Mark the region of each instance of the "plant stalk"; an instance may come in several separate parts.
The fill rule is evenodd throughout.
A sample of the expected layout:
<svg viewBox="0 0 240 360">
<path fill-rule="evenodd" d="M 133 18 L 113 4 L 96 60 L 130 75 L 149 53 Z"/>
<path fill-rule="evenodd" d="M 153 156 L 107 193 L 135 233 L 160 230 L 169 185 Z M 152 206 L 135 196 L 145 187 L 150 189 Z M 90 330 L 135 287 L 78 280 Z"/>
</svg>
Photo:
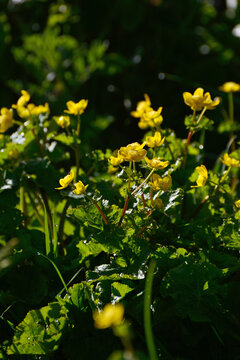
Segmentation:
<svg viewBox="0 0 240 360">
<path fill-rule="evenodd" d="M 146 278 L 146 280 L 144 298 L 144 326 L 146 339 L 149 355 L 149 359 L 152 360 L 157 360 L 158 358 L 156 351 L 152 329 L 151 319 L 151 315 L 152 293 L 152 286 L 153 282 L 154 272 L 156 266 L 156 262 L 153 258 L 150 262 Z"/>
</svg>

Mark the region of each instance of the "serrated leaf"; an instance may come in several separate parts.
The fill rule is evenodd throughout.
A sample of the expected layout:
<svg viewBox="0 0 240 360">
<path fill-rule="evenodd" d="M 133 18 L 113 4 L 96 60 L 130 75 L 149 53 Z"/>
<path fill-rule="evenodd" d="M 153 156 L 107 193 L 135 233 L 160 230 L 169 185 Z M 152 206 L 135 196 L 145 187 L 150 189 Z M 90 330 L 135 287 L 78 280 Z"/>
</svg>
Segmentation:
<svg viewBox="0 0 240 360">
<path fill-rule="evenodd" d="M 207 130 L 211 131 L 213 128 L 213 126 L 214 122 L 206 117 L 204 115 L 198 124 L 197 123 L 197 119 L 199 118 L 196 118 L 194 124 L 192 121 L 192 117 L 191 115 L 185 117 L 184 123 L 187 128 L 188 129 L 195 132 L 202 130 Z"/>
<path fill-rule="evenodd" d="M 178 189 L 170 191 L 165 192 L 161 197 L 162 200 L 164 204 L 167 204 L 164 207 L 164 212 L 168 214 L 170 214 L 175 208 L 177 206 L 182 203 L 183 197 L 183 189 L 179 188 Z"/>
<path fill-rule="evenodd" d="M 100 245 L 102 244 L 92 242 L 84 243 L 84 241 L 80 241 L 77 245 L 78 250 L 79 248 L 80 257 L 81 255 L 80 262 L 86 261 L 85 260 L 90 256 L 96 256 L 100 253 L 105 250 L 103 245 Z"/>
<path fill-rule="evenodd" d="M 189 263 L 186 261 L 178 267 L 170 270 L 164 278 L 161 284 L 161 293 L 164 297 L 169 296 L 173 298 L 176 311 L 179 317 L 190 317 L 192 321 L 210 321 L 211 317 L 211 312 L 214 311 L 220 310 L 220 304 L 217 296 L 218 288 L 217 280 L 222 278 L 222 271 L 212 264 L 206 263 L 196 264 L 198 263 Z M 206 282 L 208 282 L 208 289 L 206 289 Z"/>
<path fill-rule="evenodd" d="M 33 310 L 28 313 L 23 321 L 18 325 L 11 345 L 7 349 L 8 355 L 20 354 L 25 355 L 37 355 L 48 354 L 57 349 L 66 326 L 68 322 L 67 315 L 67 309 L 57 303 L 52 303 L 38 310 Z"/>
<path fill-rule="evenodd" d="M 77 220 L 79 223 L 102 230 L 103 228 L 103 220 L 101 215 L 97 209 L 93 204 L 84 205 L 86 204 L 79 206 L 78 208 L 68 209 L 67 214 Z"/>
</svg>

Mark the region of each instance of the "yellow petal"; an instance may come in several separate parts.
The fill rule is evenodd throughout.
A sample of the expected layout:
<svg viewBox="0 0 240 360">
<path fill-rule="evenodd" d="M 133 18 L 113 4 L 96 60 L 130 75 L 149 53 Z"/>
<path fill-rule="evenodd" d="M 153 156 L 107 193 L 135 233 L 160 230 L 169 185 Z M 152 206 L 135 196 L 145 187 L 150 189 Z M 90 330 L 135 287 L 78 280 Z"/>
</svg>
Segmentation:
<svg viewBox="0 0 240 360">
<path fill-rule="evenodd" d="M 201 88 L 197 88 L 194 92 L 194 94 L 192 95 L 196 96 L 203 97 L 204 90 Z"/>
</svg>

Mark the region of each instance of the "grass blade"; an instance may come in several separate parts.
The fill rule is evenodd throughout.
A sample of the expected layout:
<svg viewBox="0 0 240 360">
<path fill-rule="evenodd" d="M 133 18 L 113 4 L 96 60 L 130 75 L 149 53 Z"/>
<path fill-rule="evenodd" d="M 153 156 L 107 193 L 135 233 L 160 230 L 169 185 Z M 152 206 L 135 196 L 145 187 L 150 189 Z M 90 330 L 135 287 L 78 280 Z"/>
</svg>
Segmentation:
<svg viewBox="0 0 240 360">
<path fill-rule="evenodd" d="M 48 256 L 50 254 L 51 250 L 51 244 L 49 228 L 48 222 L 48 218 L 46 208 L 44 203 L 44 224 L 45 240 L 45 245 L 46 255 Z"/>
</svg>

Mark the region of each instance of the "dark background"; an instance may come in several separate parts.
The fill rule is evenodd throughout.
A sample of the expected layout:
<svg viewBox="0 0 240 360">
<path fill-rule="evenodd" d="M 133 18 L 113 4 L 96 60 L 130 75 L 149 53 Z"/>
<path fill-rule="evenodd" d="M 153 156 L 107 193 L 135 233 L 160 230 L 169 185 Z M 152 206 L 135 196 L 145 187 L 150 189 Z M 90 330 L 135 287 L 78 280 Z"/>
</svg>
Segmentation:
<svg viewBox="0 0 240 360">
<path fill-rule="evenodd" d="M 130 116 L 130 112 L 143 97 L 144 92 L 149 94 L 154 108 L 163 106 L 164 127 L 170 127 L 176 130 L 178 136 L 185 137 L 187 133 L 183 124 L 184 116 L 191 112 L 182 101 L 182 91 L 193 91 L 197 87 L 202 87 L 214 97 L 218 95 L 223 96 L 223 105 L 227 104 L 227 96 L 218 90 L 218 86 L 227 81 L 240 82 L 239 63 L 240 39 L 231 32 L 240 20 L 240 7 L 226 7 L 226 1 L 176 0 L 108 0 L 56 1 L 17 0 L 13 1 L 1 1 L 0 24 L 0 82 L 0 105 L 9 107 L 16 101 L 22 88 L 31 92 L 33 102 L 38 104 L 49 101 L 52 115 L 61 115 L 68 100 L 78 101 L 82 98 L 89 98 L 89 106 L 83 122 L 84 134 L 94 148 L 104 148 L 109 147 L 113 149 L 133 141 L 139 141 L 143 135 L 143 131 L 137 128 L 137 120 Z M 100 136 L 88 135 L 88 124 L 97 120 L 105 124 Z M 222 118 L 222 106 L 208 114 L 218 125 Z M 208 140 L 209 151 L 214 153 L 214 146 L 225 147 L 228 137 L 221 136 L 218 145 Z M 212 139 L 213 133 L 209 133 L 208 138 Z M 235 110 L 236 118 L 240 115 Z M 108 123 L 112 124 L 107 128 Z"/>
</svg>

